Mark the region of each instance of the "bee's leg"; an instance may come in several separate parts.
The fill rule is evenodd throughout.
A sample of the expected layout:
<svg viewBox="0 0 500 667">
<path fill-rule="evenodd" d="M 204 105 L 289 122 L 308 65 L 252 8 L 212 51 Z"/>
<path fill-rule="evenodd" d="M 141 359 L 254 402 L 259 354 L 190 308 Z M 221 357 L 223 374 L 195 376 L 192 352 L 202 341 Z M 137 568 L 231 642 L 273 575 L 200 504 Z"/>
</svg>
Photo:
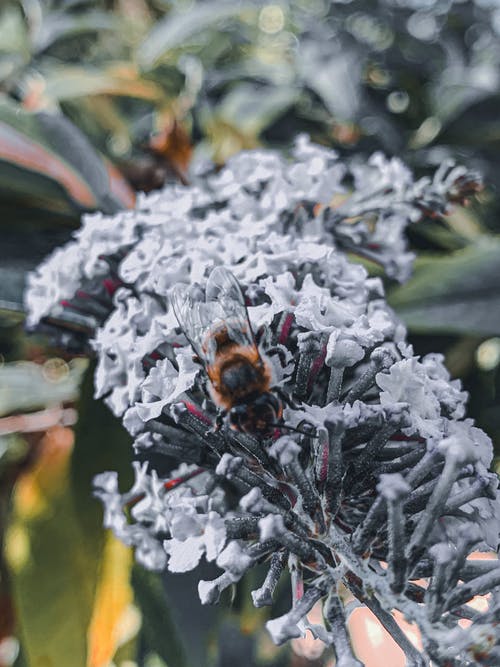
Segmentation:
<svg viewBox="0 0 500 667">
<path fill-rule="evenodd" d="M 263 341 L 265 335 L 266 335 L 267 331 L 266 327 L 263 325 L 261 325 L 254 334 L 255 342 L 256 340 L 257 345 L 260 345 Z"/>
<path fill-rule="evenodd" d="M 215 423 L 213 430 L 215 432 L 219 432 L 223 426 L 224 420 L 227 414 L 227 411 L 223 409 L 219 409 L 216 416 Z"/>
<path fill-rule="evenodd" d="M 285 391 L 280 387 L 272 387 L 271 390 L 282 400 L 284 404 L 293 409 L 296 410 L 300 408 L 299 404 L 293 400 L 292 396 Z"/>
<path fill-rule="evenodd" d="M 224 423 L 224 419 L 227 415 L 227 411 L 223 409 L 218 409 L 217 412 L 214 425 L 205 432 L 206 435 L 215 433 L 219 433 Z"/>
<path fill-rule="evenodd" d="M 281 347 L 277 346 L 272 347 L 266 348 L 265 352 L 268 357 L 270 356 L 277 355 L 279 358 L 280 362 L 282 366 L 285 366 L 287 359 L 286 351 Z"/>
</svg>

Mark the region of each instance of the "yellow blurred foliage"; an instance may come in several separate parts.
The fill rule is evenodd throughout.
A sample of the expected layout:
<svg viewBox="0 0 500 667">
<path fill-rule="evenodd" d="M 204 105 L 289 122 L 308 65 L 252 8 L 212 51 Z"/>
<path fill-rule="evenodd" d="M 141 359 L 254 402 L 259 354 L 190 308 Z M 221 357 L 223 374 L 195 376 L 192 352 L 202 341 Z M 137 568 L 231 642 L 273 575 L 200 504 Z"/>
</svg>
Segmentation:
<svg viewBox="0 0 500 667">
<path fill-rule="evenodd" d="M 7 528 L 5 539 L 5 557 L 10 567 L 13 571 L 17 571 L 21 569 L 26 565 L 30 558 L 30 541 L 28 532 L 22 524 L 13 524 Z"/>
<path fill-rule="evenodd" d="M 21 475 L 16 485 L 16 491 L 14 497 L 14 507 L 16 516 L 22 520 L 32 519 L 43 514 L 48 510 L 51 500 L 62 493 L 66 489 L 69 463 L 74 441 L 74 435 L 72 429 L 62 426 L 54 426 L 48 430 L 38 445 L 38 457 L 29 471 Z"/>
<path fill-rule="evenodd" d="M 138 612 L 132 604 L 133 592 L 130 583 L 130 570 L 132 563 L 132 555 L 131 550 L 116 539 L 110 531 L 106 535 L 100 575 L 97 585 L 93 611 L 87 635 L 88 647 L 87 667 L 107 667 L 115 654 L 118 647 L 133 638 L 140 628 L 140 617 Z"/>
</svg>

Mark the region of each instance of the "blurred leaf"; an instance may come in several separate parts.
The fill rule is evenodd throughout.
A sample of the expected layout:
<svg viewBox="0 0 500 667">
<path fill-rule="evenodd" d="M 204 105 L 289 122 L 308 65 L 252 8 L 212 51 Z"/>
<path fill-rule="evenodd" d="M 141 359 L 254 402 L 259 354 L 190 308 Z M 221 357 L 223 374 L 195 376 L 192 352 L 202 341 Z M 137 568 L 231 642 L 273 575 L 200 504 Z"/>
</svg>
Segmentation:
<svg viewBox="0 0 500 667">
<path fill-rule="evenodd" d="M 168 51 L 184 45 L 188 41 L 198 34 L 215 26 L 218 31 L 222 29 L 224 20 L 239 16 L 243 11 L 256 8 L 250 3 L 243 3 L 239 1 L 207 2 L 188 6 L 188 10 L 172 11 L 159 21 L 146 37 L 137 51 L 137 59 L 141 66 L 146 68 L 152 66 L 164 57 Z"/>
<path fill-rule="evenodd" d="M 177 629 L 172 619 L 164 589 L 159 575 L 145 570 L 137 565 L 133 571 L 133 586 L 138 604 L 143 615 L 143 627 L 144 641 L 149 651 L 153 651 L 169 665 L 173 667 L 188 667 L 184 648 L 180 640 Z M 186 628 L 188 635 L 190 628 Z"/>
<path fill-rule="evenodd" d="M 61 361 L 59 375 L 51 374 L 50 365 L 51 360 L 44 366 L 30 362 L 14 363 L 6 364 L 0 367 L 0 417 L 11 413 L 25 411 L 75 400 L 78 394 L 78 388 L 87 364 L 85 360 L 77 359 L 68 365 Z"/>
<path fill-rule="evenodd" d="M 109 530 L 106 535 L 99 579 L 97 587 L 93 611 L 88 632 L 88 650 L 87 667 L 107 667 L 111 661 L 119 647 L 138 632 L 140 621 L 132 606 L 133 592 L 130 583 L 131 568 L 133 560 L 131 549 L 119 541 Z"/>
<path fill-rule="evenodd" d="M 168 667 L 164 661 L 156 654 L 148 654 L 145 659 L 144 663 L 144 667 Z"/>
<path fill-rule="evenodd" d="M 36 118 L 31 114 L 26 114 L 10 105 L 0 104 L 0 189 L 20 196 L 24 194 L 30 196 L 34 189 L 35 197 L 47 198 L 47 207 L 51 207 L 50 198 L 62 189 L 67 198 L 83 208 L 91 209 L 97 206 L 97 201 L 90 188 L 80 175 L 76 173 L 64 159 L 50 151 L 42 140 L 37 141 L 35 137 L 38 133 Z M 55 181 L 53 192 L 44 186 L 49 179 Z M 55 202 L 54 208 L 69 208 L 67 202 Z"/>
<path fill-rule="evenodd" d="M 20 8 L 12 6 L 7 6 L 2 9 L 0 16 L 0 34 L 2 38 L 0 42 L 0 51 L 9 54 L 15 53 L 20 54 L 27 58 L 29 54 L 28 39 L 28 35 L 26 27 Z"/>
<path fill-rule="evenodd" d="M 142 79 L 134 67 L 126 66 L 118 66 L 108 67 L 106 71 L 82 67 L 65 65 L 56 67 L 45 71 L 46 85 L 43 92 L 49 99 L 61 102 L 75 98 L 105 94 L 109 95 L 133 97 L 158 103 L 165 99 L 161 88 L 153 82 Z"/>
<path fill-rule="evenodd" d="M 26 456 L 28 449 L 28 444 L 17 434 L 2 435 L 0 430 L 0 473 L 4 473 L 11 466 L 23 460 Z"/>
<path fill-rule="evenodd" d="M 111 192 L 107 169 L 102 159 L 92 146 L 85 135 L 62 114 L 52 114 L 44 112 L 37 112 L 36 117 L 41 134 L 52 148 L 66 159 L 78 173 L 82 175 L 95 194 L 97 201 L 97 208 L 106 213 L 113 213 L 124 207 L 122 202 L 118 201 Z"/>
<path fill-rule="evenodd" d="M 320 46 L 311 40 L 309 43 L 305 44 L 297 61 L 298 70 L 305 84 L 315 92 L 323 101 L 327 109 L 336 117 L 342 120 L 351 120 L 355 118 L 359 107 L 361 91 L 361 64 L 359 58 L 354 53 L 344 52 L 338 52 L 333 55 L 330 51 L 326 57 Z"/>
<path fill-rule="evenodd" d="M 483 91 L 478 92 L 474 97 L 469 89 L 470 96 L 469 104 L 465 104 L 450 118 L 440 134 L 440 141 L 461 145 L 470 145 L 488 148 L 493 148 L 492 142 L 497 149 L 500 142 L 500 120 L 498 112 L 500 101 L 500 93 L 493 94 Z M 446 98 L 447 94 L 442 96 Z"/>
<path fill-rule="evenodd" d="M 99 552 L 90 553 L 85 547 L 85 539 L 72 501 L 68 472 L 71 449 L 70 429 L 61 429 L 45 437 L 40 447 L 41 454 L 35 466 L 21 477 L 15 489 L 13 516 L 6 537 L 6 548 L 23 648 L 29 665 L 55 667 L 68 664 L 70 658 L 72 667 L 86 667 L 86 644 L 84 632 L 91 614 L 95 582 L 95 570 Z"/>
<path fill-rule="evenodd" d="M 94 476 L 106 470 L 116 470 L 119 474 L 120 480 L 126 488 L 132 483 L 132 472 L 131 459 L 132 453 L 131 438 L 119 420 L 111 414 L 110 410 L 102 401 L 94 399 L 94 378 L 95 362 L 91 361 L 83 380 L 80 400 L 78 404 L 78 421 L 75 427 L 75 448 L 71 461 L 71 482 L 76 506 L 81 523 L 86 531 L 88 548 L 99 552 L 103 546 L 104 535 L 101 504 L 91 497 Z"/>
<path fill-rule="evenodd" d="M 23 317 L 23 297 L 25 282 L 25 271 L 24 267 L 0 266 L 0 315 L 4 310 L 6 315 L 14 313 L 19 313 L 20 317 Z M 0 385 L 0 415 L 2 412 L 2 388 Z"/>
<path fill-rule="evenodd" d="M 256 137 L 289 108 L 297 100 L 297 91 L 292 87 L 263 87 L 248 83 L 241 83 L 231 89 L 217 109 L 217 114 L 224 121 L 239 129 L 242 134 L 249 137 Z"/>
<path fill-rule="evenodd" d="M 93 368 L 90 368 L 84 381 L 79 411 L 79 421 L 75 430 L 75 445 L 71 455 L 71 432 L 66 428 L 59 427 L 49 432 L 40 445 L 41 454 L 34 467 L 22 477 L 15 488 L 12 518 L 6 542 L 23 652 L 30 667 L 87 667 L 87 630 L 92 619 L 113 599 L 115 575 L 124 583 L 127 558 L 116 554 L 113 547 L 106 551 L 100 504 L 91 496 L 93 475 L 109 468 L 130 471 L 130 439 L 124 429 L 103 404 L 94 400 L 92 384 Z M 126 588 L 120 592 L 120 605 L 124 604 L 129 594 Z M 114 566 L 111 561 L 117 557 Z"/>
<path fill-rule="evenodd" d="M 45 112 L 29 113 L 3 96 L 0 100 L 0 190 L 9 196 L 15 195 L 28 201 L 32 198 L 34 206 L 40 199 L 44 206 L 69 212 L 76 209 L 85 210 L 99 209 L 110 214 L 125 206 L 111 193 L 107 167 L 84 135 L 64 116 Z M 123 183 L 124 189 L 130 193 L 130 188 Z M 45 186 L 52 181 L 52 189 Z"/>
<path fill-rule="evenodd" d="M 99 32 L 105 30 L 110 30 L 117 29 L 118 25 L 116 20 L 111 13 L 95 10 L 91 10 L 83 13 L 72 13 L 61 11 L 54 11 L 47 14 L 44 18 L 39 28 L 34 37 L 34 49 L 35 53 L 39 53 L 49 48 L 54 45 L 56 41 L 63 39 L 72 39 L 86 33 Z"/>
<path fill-rule="evenodd" d="M 500 281 L 500 238 L 490 237 L 449 256 L 436 258 L 430 257 L 417 261 L 415 275 L 407 284 L 390 292 L 388 300 L 412 331 L 419 333 L 466 333 L 470 335 L 492 335 L 500 333 L 500 292 L 498 288 Z"/>
<path fill-rule="evenodd" d="M 296 101 L 297 93 L 292 87 L 264 87 L 249 83 L 240 83 L 232 88 L 219 104 L 212 112 L 205 108 L 203 121 L 206 133 L 210 138 L 210 142 L 213 158 L 218 163 L 223 163 L 231 156 L 241 150 L 256 148 L 259 143 L 259 136 Z"/>
<path fill-rule="evenodd" d="M 116 166 L 105 158 L 104 161 L 109 181 L 110 192 L 114 198 L 128 208 L 133 208 L 135 204 L 135 194 Z"/>
</svg>

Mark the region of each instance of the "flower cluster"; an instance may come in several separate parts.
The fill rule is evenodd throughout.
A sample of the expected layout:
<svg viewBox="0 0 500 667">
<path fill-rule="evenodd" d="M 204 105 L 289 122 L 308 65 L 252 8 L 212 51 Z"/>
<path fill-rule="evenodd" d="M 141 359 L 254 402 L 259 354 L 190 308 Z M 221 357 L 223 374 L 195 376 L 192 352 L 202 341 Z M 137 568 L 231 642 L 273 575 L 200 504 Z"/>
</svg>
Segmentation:
<svg viewBox="0 0 500 667">
<path fill-rule="evenodd" d="M 488 471 L 493 451 L 488 437 L 464 417 L 466 396 L 458 381 L 451 381 L 439 355 L 415 356 L 403 327 L 385 301 L 381 280 L 348 259 L 351 252 L 381 264 L 388 275 L 404 280 L 412 262 L 403 237 L 404 227 L 430 213 L 437 216 L 475 189 L 476 179 L 462 168 L 446 164 L 433 177 L 416 181 L 400 161 L 375 155 L 368 161 L 341 162 L 335 153 L 300 138 L 290 161 L 271 151 L 256 151 L 235 156 L 223 170 L 200 169 L 189 187 L 172 186 L 141 199 L 137 209 L 111 218 L 89 217 L 75 242 L 47 261 L 31 279 L 27 297 L 31 324 L 64 327 L 66 336 L 89 335 L 97 356 L 96 389 L 135 438 L 135 484 L 122 495 L 115 472 L 101 473 L 94 482 L 105 507 L 105 524 L 136 551 L 136 558 L 147 568 L 180 572 L 195 568 L 202 557 L 217 564 L 222 573 L 213 581 L 199 582 L 202 603 L 216 603 L 222 591 L 260 562 L 270 566 L 262 586 L 252 593 L 255 606 L 268 605 L 285 570 L 293 582 L 291 611 L 266 625 L 279 644 L 308 630 L 334 647 L 339 666 L 357 665 L 347 635 L 342 591 L 346 587 L 381 620 L 414 665 L 495 665 L 500 660 L 500 642 L 495 628 L 500 616 L 500 568 L 497 560 L 473 561 L 471 551 L 497 549 L 499 534 L 498 477 Z M 183 282 L 202 293 L 213 267 L 229 267 L 243 290 L 252 329 L 259 334 L 259 349 L 272 368 L 273 390 L 284 402 L 284 422 L 271 437 L 261 438 L 217 424 L 217 409 L 209 393 L 207 375 L 193 358 L 193 351 L 169 303 L 174 286 Z M 421 629 L 425 651 L 415 650 L 390 613 L 396 608 Z M 473 596 L 491 592 L 487 611 L 481 613 L 466 605 Z M 324 625 L 311 625 L 306 616 L 316 602 L 323 601 Z M 152 462 L 160 457 L 180 467 L 166 476 L 158 474 Z"/>
</svg>

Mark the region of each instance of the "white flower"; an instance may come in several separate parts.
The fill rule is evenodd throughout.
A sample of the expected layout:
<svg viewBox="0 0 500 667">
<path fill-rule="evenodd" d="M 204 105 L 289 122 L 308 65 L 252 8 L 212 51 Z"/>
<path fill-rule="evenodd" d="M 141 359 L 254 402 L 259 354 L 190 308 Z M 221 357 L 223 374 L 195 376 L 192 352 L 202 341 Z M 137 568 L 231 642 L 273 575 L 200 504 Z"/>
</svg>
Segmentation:
<svg viewBox="0 0 500 667">
<path fill-rule="evenodd" d="M 252 564 L 252 560 L 244 551 L 237 541 L 233 540 L 226 546 L 224 550 L 220 552 L 216 560 L 217 565 L 235 576 L 241 576 L 248 568 Z"/>
<path fill-rule="evenodd" d="M 166 405 L 174 403 L 189 389 L 193 386 L 196 377 L 200 370 L 199 366 L 192 361 L 193 351 L 189 348 L 175 349 L 175 357 L 178 368 L 177 370 L 169 359 L 164 359 L 158 362 L 141 385 L 141 400 L 136 403 L 137 416 L 144 421 L 148 421 L 159 416 Z M 158 401 L 153 399 L 161 397 Z"/>
<path fill-rule="evenodd" d="M 305 617 L 314 603 L 329 596 L 324 615 L 330 630 L 314 626 L 314 633 L 335 643 L 342 622 L 343 604 L 336 597 L 339 583 L 361 600 L 369 594 L 375 611 L 397 609 L 419 625 L 436 662 L 445 661 L 450 627 L 459 622 L 461 607 L 485 580 L 462 570 L 470 545 L 498 547 L 500 502 L 497 477 L 487 471 L 492 457 L 491 441 L 464 416 L 466 396 L 458 382 L 451 380 L 439 354 L 418 358 L 406 341 L 406 330 L 385 301 L 382 282 L 346 256 L 349 251 L 379 263 L 387 274 L 402 280 L 413 262 L 404 238 L 405 227 L 420 218 L 422 210 L 444 211 L 466 173 L 447 168 L 437 177 L 416 182 L 401 161 L 377 154 L 368 160 L 340 161 L 337 153 L 299 138 L 291 161 L 272 151 L 252 151 L 234 157 L 223 169 L 197 172 L 193 186 L 167 186 L 163 191 L 139 197 L 136 210 L 109 217 L 91 216 L 61 255 L 74 265 L 61 267 L 50 258 L 31 280 L 26 300 L 32 307 L 31 323 L 55 310 L 62 293 L 70 296 L 82 279 L 101 288 L 109 264 L 114 281 L 109 293 L 93 304 L 97 315 L 83 320 L 96 330 L 92 343 L 97 356 L 96 389 L 135 438 L 134 449 L 144 464 L 134 464 L 135 481 L 130 491 L 121 494 L 114 474 L 96 477 L 96 494 L 103 500 L 105 524 L 135 550 L 137 560 L 149 568 L 185 572 L 196 567 L 203 557 L 223 570 L 213 582 L 199 582 L 202 603 L 216 603 L 222 591 L 259 563 L 269 562 L 269 571 L 254 600 L 270 602 L 283 568 L 291 574 L 293 605 L 288 613 L 267 625 L 278 643 L 312 628 Z M 219 412 L 211 391 L 211 374 L 193 360 L 193 351 L 171 306 L 170 295 L 176 284 L 191 285 L 201 299 L 208 275 L 222 265 L 239 281 L 264 365 L 269 365 L 269 385 L 279 418 L 273 417 L 271 436 L 237 431 Z M 154 470 L 168 469 L 173 457 L 187 463 L 163 479 Z M 261 396 L 257 390 L 247 404 L 250 427 Z M 486 574 L 492 590 L 500 585 L 499 571 Z M 227 304 L 220 299 L 216 320 L 225 320 Z M 433 570 L 450 557 L 446 578 Z M 343 664 L 355 664 L 345 641 Z M 460 661 L 472 645 L 463 638 Z M 428 582 L 415 589 L 417 573 Z M 209 322 L 200 339 L 213 333 Z M 443 543 L 453 546 L 444 556 Z M 467 637 L 483 637 L 476 630 Z M 475 618 L 473 625 L 488 626 Z"/>
</svg>

